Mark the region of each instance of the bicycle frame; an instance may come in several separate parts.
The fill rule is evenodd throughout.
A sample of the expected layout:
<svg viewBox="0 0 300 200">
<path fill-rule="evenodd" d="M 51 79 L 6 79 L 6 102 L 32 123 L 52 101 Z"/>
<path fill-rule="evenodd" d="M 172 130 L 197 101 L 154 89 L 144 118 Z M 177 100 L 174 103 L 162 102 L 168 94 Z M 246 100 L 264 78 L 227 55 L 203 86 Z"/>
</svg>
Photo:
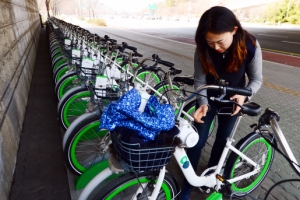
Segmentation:
<svg viewBox="0 0 300 200">
<path fill-rule="evenodd" d="M 229 138 L 227 138 L 227 142 L 220 159 L 218 165 L 210 168 L 204 171 L 201 176 L 198 176 L 193 168 L 189 163 L 188 157 L 184 149 L 180 147 L 176 147 L 174 154 L 173 154 L 180 168 L 188 182 L 195 187 L 206 186 L 210 188 L 214 188 L 217 192 L 220 189 L 223 183 L 216 175 L 222 176 L 221 170 L 224 165 L 226 156 L 229 152 L 229 150 L 233 151 L 241 157 L 246 160 L 253 165 L 254 169 L 246 174 L 227 180 L 230 184 L 231 183 L 247 178 L 260 172 L 259 165 L 245 155 L 231 144 L 234 142 L 233 137 L 236 131 L 236 128 L 238 125 L 242 116 L 239 116 L 234 128 Z M 91 191 L 101 182 L 114 173 L 119 173 L 121 172 L 112 168 L 108 168 L 97 175 L 84 189 L 79 198 L 79 200 L 83 200 L 87 198 Z M 166 171 L 164 166 L 160 171 L 156 184 L 155 189 L 150 197 L 147 198 L 150 200 L 154 200 L 156 199 L 162 184 Z M 204 176 L 205 172 L 211 169 L 215 169 L 215 172 L 209 175 Z M 188 136 L 186 132 L 179 132 L 181 133 L 177 136 L 181 138 L 185 134 L 184 138 Z M 142 189 L 142 185 L 138 188 Z"/>
<path fill-rule="evenodd" d="M 212 167 L 207 170 L 216 168 L 215 172 L 207 176 L 201 175 L 202 176 L 197 176 L 195 171 L 189 162 L 188 157 L 183 147 L 176 147 L 175 149 L 174 156 L 179 166 L 185 177 L 191 185 L 198 187 L 202 186 L 206 186 L 210 188 L 214 188 L 217 192 L 221 188 L 222 184 L 221 177 L 219 180 L 216 175 L 221 175 L 221 170 L 224 165 L 229 150 L 231 150 L 238 154 L 241 157 L 246 160 L 254 166 L 254 170 L 248 173 L 241 176 L 236 177 L 227 181 L 230 183 L 243 179 L 260 172 L 259 171 L 259 165 L 233 146 L 231 145 L 234 141 L 233 138 L 242 117 L 242 114 L 240 114 L 229 137 L 227 138 L 227 142 L 221 157 L 217 166 Z M 179 127 L 180 132 L 178 136 L 183 142 L 187 147 L 191 147 L 195 146 L 198 141 L 199 137 L 188 121 L 180 117 L 182 113 L 185 102 L 192 98 L 196 95 L 194 93 L 187 98 L 182 100 L 182 105 L 180 106 L 176 121 L 179 122 L 178 129 Z M 79 200 L 86 199 L 97 183 L 101 182 L 107 178 L 112 172 L 108 173 L 109 170 L 105 170 L 100 173 L 88 184 L 80 195 Z M 155 200 L 161 187 L 165 174 L 165 166 L 160 171 L 157 181 L 155 189 L 151 196 L 147 199 Z M 196 91 L 200 92 L 199 91 L 210 88 L 216 89 L 220 86 L 206 85 L 198 88 Z M 197 139 L 192 138 L 193 143 L 187 144 L 187 139 L 192 137 L 196 137 Z M 110 166 L 111 170 L 117 173 L 120 173 L 120 171 L 113 169 L 113 165 Z"/>
</svg>

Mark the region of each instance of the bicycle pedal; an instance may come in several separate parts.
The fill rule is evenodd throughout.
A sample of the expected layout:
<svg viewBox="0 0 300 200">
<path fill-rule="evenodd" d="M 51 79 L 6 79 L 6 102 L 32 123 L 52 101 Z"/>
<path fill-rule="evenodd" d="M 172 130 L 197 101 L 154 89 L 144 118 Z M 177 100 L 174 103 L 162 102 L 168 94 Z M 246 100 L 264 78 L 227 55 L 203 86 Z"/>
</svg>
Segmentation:
<svg viewBox="0 0 300 200">
<path fill-rule="evenodd" d="M 209 188 L 205 186 L 200 186 L 202 187 L 199 187 L 200 192 L 208 194 L 209 192 L 210 194 L 210 188 Z"/>
</svg>

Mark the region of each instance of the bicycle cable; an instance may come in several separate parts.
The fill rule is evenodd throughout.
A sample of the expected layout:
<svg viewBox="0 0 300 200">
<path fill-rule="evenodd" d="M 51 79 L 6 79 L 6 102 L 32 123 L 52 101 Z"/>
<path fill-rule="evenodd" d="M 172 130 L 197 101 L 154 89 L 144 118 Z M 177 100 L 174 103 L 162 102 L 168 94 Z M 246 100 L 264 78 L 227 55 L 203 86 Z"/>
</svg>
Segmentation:
<svg viewBox="0 0 300 200">
<path fill-rule="evenodd" d="M 267 200 L 267 198 L 269 195 L 272 189 L 273 189 L 278 185 L 282 183 L 289 182 L 294 182 L 292 181 L 300 182 L 300 179 L 285 179 L 287 180 L 283 180 L 276 183 L 268 190 L 264 199 L 265 200 Z"/>
<path fill-rule="evenodd" d="M 233 200 L 231 199 L 235 196 L 236 197 L 238 197 L 234 195 L 239 194 L 243 194 L 245 193 L 237 192 L 232 192 L 230 196 L 230 200 Z M 256 199 L 252 196 L 251 195 L 246 193 L 246 196 L 248 196 L 252 199 L 255 200 L 259 200 L 257 199 Z M 237 198 L 240 199 L 242 198 Z"/>
<path fill-rule="evenodd" d="M 295 168 L 293 165 L 293 164 L 299 167 L 300 167 L 300 165 L 299 165 L 286 156 L 278 147 L 273 144 L 274 143 L 268 142 L 270 141 L 266 139 L 261 132 L 261 130 L 259 130 L 260 135 L 270 144 L 273 148 L 287 160 L 290 164 L 290 166 L 291 164 L 294 171 L 295 171 L 298 176 L 300 176 L 300 174 Z"/>
</svg>

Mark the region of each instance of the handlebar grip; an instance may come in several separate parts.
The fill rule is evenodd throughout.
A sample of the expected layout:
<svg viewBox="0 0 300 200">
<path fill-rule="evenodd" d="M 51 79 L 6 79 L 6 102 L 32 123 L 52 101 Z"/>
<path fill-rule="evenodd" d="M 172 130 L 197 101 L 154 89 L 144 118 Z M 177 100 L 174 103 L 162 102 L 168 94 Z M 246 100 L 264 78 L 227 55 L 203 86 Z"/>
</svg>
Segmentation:
<svg viewBox="0 0 300 200">
<path fill-rule="evenodd" d="M 117 40 L 113 39 L 108 39 L 108 41 L 110 41 L 114 43 L 117 43 Z"/>
<path fill-rule="evenodd" d="M 174 66 L 174 64 L 170 62 L 162 60 L 158 60 L 158 64 L 159 63 L 165 66 L 172 67 Z"/>
<path fill-rule="evenodd" d="M 135 51 L 133 55 L 133 56 L 142 57 L 143 57 L 143 55 Z"/>
<path fill-rule="evenodd" d="M 136 47 L 130 46 L 126 46 L 124 47 L 133 51 L 136 51 L 138 49 Z"/>
<path fill-rule="evenodd" d="M 252 90 L 244 88 L 240 88 L 226 87 L 227 92 L 229 92 L 245 96 L 251 96 L 252 94 Z"/>
<path fill-rule="evenodd" d="M 156 54 L 152 54 L 152 59 L 156 60 L 159 59 L 160 61 L 160 57 Z"/>
</svg>

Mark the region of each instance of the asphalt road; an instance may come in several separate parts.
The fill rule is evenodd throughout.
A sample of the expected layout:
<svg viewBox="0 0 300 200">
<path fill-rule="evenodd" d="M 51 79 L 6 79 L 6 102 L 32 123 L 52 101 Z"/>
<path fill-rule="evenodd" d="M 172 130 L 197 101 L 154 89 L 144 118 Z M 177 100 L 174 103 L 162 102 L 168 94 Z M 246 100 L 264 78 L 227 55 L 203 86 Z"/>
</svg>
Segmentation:
<svg viewBox="0 0 300 200">
<path fill-rule="evenodd" d="M 196 31 L 197 25 L 197 21 L 191 22 L 170 21 L 158 20 L 153 20 L 123 19 L 111 19 L 107 21 L 109 27 L 114 27 L 126 29 L 145 34 L 169 39 L 191 44 L 195 44 L 194 40 L 194 36 Z M 263 50 L 268 51 L 280 53 L 300 57 L 300 26 L 289 26 L 285 25 L 279 26 L 273 26 L 261 24 L 256 24 L 242 23 L 243 27 L 257 38 Z"/>
</svg>

